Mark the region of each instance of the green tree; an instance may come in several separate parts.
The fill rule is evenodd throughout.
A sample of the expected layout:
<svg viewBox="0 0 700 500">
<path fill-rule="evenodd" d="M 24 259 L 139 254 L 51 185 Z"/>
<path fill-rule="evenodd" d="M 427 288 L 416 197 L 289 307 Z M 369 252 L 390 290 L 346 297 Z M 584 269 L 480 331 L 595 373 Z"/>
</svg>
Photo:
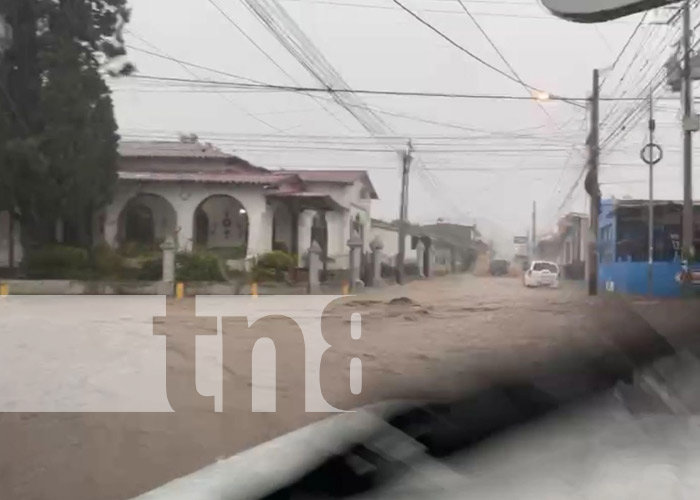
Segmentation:
<svg viewBox="0 0 700 500">
<path fill-rule="evenodd" d="M 109 202 L 116 177 L 118 135 L 109 88 L 104 82 L 105 64 L 125 54 L 121 30 L 129 18 L 125 0 L 0 0 L 0 10 L 14 31 L 12 45 L 0 61 L 0 104 L 3 112 L 0 121 L 0 196 L 6 208 L 12 208 L 22 227 L 23 242 L 27 250 L 54 240 L 56 220 L 63 220 L 73 242 L 85 247 L 90 247 L 92 222 L 97 211 Z M 128 72 L 134 68 L 126 63 L 119 71 Z"/>
</svg>

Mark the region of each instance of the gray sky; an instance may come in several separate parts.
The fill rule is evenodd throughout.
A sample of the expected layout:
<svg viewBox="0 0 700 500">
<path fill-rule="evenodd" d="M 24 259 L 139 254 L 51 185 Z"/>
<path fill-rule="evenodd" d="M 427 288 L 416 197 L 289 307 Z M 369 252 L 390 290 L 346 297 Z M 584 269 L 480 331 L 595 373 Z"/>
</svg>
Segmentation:
<svg viewBox="0 0 700 500">
<path fill-rule="evenodd" d="M 349 113 L 322 94 L 316 99 L 297 93 L 231 89 L 212 91 L 211 87 L 126 78 L 113 83 L 118 122 L 124 139 L 176 139 L 178 132 L 192 133 L 257 164 L 271 168 L 367 168 L 382 200 L 373 205 L 373 217 L 396 219 L 399 204 L 400 160 L 396 151 L 411 137 L 418 156 L 411 175 L 410 218 L 416 222 L 433 222 L 440 217 L 457 222 L 475 221 L 508 253 L 513 235 L 527 233 L 533 199 L 537 201 L 541 233 L 552 227 L 559 213 L 587 210 L 582 183 L 572 190 L 584 166 L 587 111 L 567 103 L 525 101 L 359 95 L 383 119 L 396 136 L 375 140 Z M 419 23 L 391 0 L 278 0 L 280 4 L 353 89 L 529 96 L 522 86 L 474 60 Z M 319 87 L 319 83 L 274 38 L 241 0 L 214 0 L 269 57 L 260 51 L 207 0 L 132 0 L 133 16 L 127 36 L 129 45 L 264 83 Z M 467 7 L 525 83 L 556 95 L 585 99 L 590 93 L 592 68 L 610 68 L 639 23 L 641 15 L 599 25 L 578 25 L 553 18 L 534 0 L 464 0 Z M 604 196 L 647 197 L 647 170 L 639 159 L 639 149 L 645 140 L 646 112 L 639 101 L 605 102 L 601 106 L 603 144 L 601 180 Z M 613 69 L 603 72 L 602 96 L 640 97 L 649 81 L 657 82 L 679 27 L 649 23 L 670 18 L 671 10 L 648 15 Z M 477 56 L 507 73 L 511 72 L 456 0 L 408 0 L 401 2 Z M 678 102 L 662 85 L 657 92 L 658 141 L 667 153 L 655 176 L 658 198 L 682 198 Z M 189 71 L 174 62 L 131 49 L 129 56 L 141 75 L 236 82 L 232 77 L 191 67 Z"/>
</svg>

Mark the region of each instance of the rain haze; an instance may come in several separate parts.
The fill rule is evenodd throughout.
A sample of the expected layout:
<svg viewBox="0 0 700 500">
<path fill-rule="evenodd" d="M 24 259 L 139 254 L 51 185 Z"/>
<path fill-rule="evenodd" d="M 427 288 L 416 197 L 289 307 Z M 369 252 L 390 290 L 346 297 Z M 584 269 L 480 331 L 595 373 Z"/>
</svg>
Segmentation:
<svg viewBox="0 0 700 500">
<path fill-rule="evenodd" d="M 700 359 L 696 332 L 700 323 L 700 179 L 693 179 L 700 127 L 693 82 L 700 81 L 700 0 L 249 0 L 0 0 L 0 444 L 0 500 L 312 499 L 527 498 L 697 498 L 698 436 Z"/>
<path fill-rule="evenodd" d="M 671 8 L 597 25 L 581 25 L 554 18 L 535 0 L 430 0 L 401 2 L 405 9 L 393 1 L 279 0 L 289 17 L 283 28 L 295 40 L 299 29 L 309 41 L 298 42 L 297 57 L 302 60 L 319 52 L 352 90 L 458 95 L 448 97 L 363 94 L 337 96 L 353 104 L 344 109 L 329 94 L 209 85 L 206 81 L 267 84 L 316 88 L 325 86 L 289 52 L 243 1 L 133 0 L 133 17 L 126 31 L 130 59 L 138 68 L 135 76 L 112 81 L 120 133 L 127 140 L 175 140 L 179 133 L 195 133 L 201 139 L 266 168 L 308 168 L 367 169 L 381 199 L 373 204 L 372 216 L 392 221 L 399 216 L 401 153 L 410 138 L 416 151 L 410 179 L 409 219 L 418 224 L 438 220 L 476 224 L 501 252 L 509 253 L 513 236 L 528 234 L 533 200 L 538 202 L 539 232 L 544 233 L 567 211 L 587 211 L 583 182 L 588 124 L 587 100 L 593 68 L 601 68 L 602 96 L 639 99 L 601 102 L 601 189 L 604 196 L 646 198 L 648 173 L 638 154 L 646 138 L 649 84 L 655 89 L 658 139 L 666 155 L 655 173 L 657 199 L 682 199 L 682 158 L 680 152 L 679 98 L 665 87 L 663 64 L 672 52 L 681 27 Z M 370 130 L 350 113 L 362 104 L 384 125 Z M 546 94 L 573 99 L 569 101 L 525 99 Z M 432 26 L 435 31 L 411 14 L 409 10 Z"/>
</svg>

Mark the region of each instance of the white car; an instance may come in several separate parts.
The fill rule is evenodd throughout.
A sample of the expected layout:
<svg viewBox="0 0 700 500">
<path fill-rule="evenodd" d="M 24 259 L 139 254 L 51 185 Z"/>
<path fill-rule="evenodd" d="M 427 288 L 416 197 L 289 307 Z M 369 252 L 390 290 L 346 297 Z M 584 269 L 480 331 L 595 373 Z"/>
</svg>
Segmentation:
<svg viewBox="0 0 700 500">
<path fill-rule="evenodd" d="M 556 263 L 545 261 L 533 261 L 524 275 L 523 280 L 525 287 L 532 287 L 547 286 L 557 288 L 559 285 L 559 277 L 560 271 L 558 266 Z"/>
</svg>

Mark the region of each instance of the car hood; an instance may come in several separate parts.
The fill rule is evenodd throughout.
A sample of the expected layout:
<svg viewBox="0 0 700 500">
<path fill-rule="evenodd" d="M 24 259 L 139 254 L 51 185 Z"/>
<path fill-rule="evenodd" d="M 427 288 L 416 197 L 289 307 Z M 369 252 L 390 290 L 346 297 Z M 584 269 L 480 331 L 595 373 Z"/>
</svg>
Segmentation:
<svg viewBox="0 0 700 500">
<path fill-rule="evenodd" d="M 577 499 L 660 498 L 696 498 L 700 485 L 700 397 L 696 389 L 700 376 L 700 363 L 694 355 L 687 354 L 665 359 L 636 374 L 633 383 L 619 382 L 593 397 L 501 433 L 461 452 L 442 458 L 424 453 L 426 447 L 388 423 L 393 415 L 416 404 L 391 402 L 332 417 L 300 429 L 176 480 L 141 496 L 139 500 L 233 500 L 271 498 L 311 499 L 329 496 L 301 489 L 289 490 L 289 486 L 330 457 L 344 453 L 356 443 L 371 441 L 370 448 L 390 459 L 382 463 L 401 464 L 401 472 L 354 497 L 362 500 L 479 498 L 484 499 Z"/>
<path fill-rule="evenodd" d="M 219 461 L 189 475 L 179 478 L 156 489 L 135 498 L 134 500 L 245 500 L 261 498 L 292 482 L 333 455 L 341 453 L 354 443 L 363 441 L 376 432 L 389 429 L 384 416 L 407 405 L 395 401 L 382 404 L 364 407 L 356 411 L 339 414 L 301 428 L 228 458 Z"/>
</svg>

